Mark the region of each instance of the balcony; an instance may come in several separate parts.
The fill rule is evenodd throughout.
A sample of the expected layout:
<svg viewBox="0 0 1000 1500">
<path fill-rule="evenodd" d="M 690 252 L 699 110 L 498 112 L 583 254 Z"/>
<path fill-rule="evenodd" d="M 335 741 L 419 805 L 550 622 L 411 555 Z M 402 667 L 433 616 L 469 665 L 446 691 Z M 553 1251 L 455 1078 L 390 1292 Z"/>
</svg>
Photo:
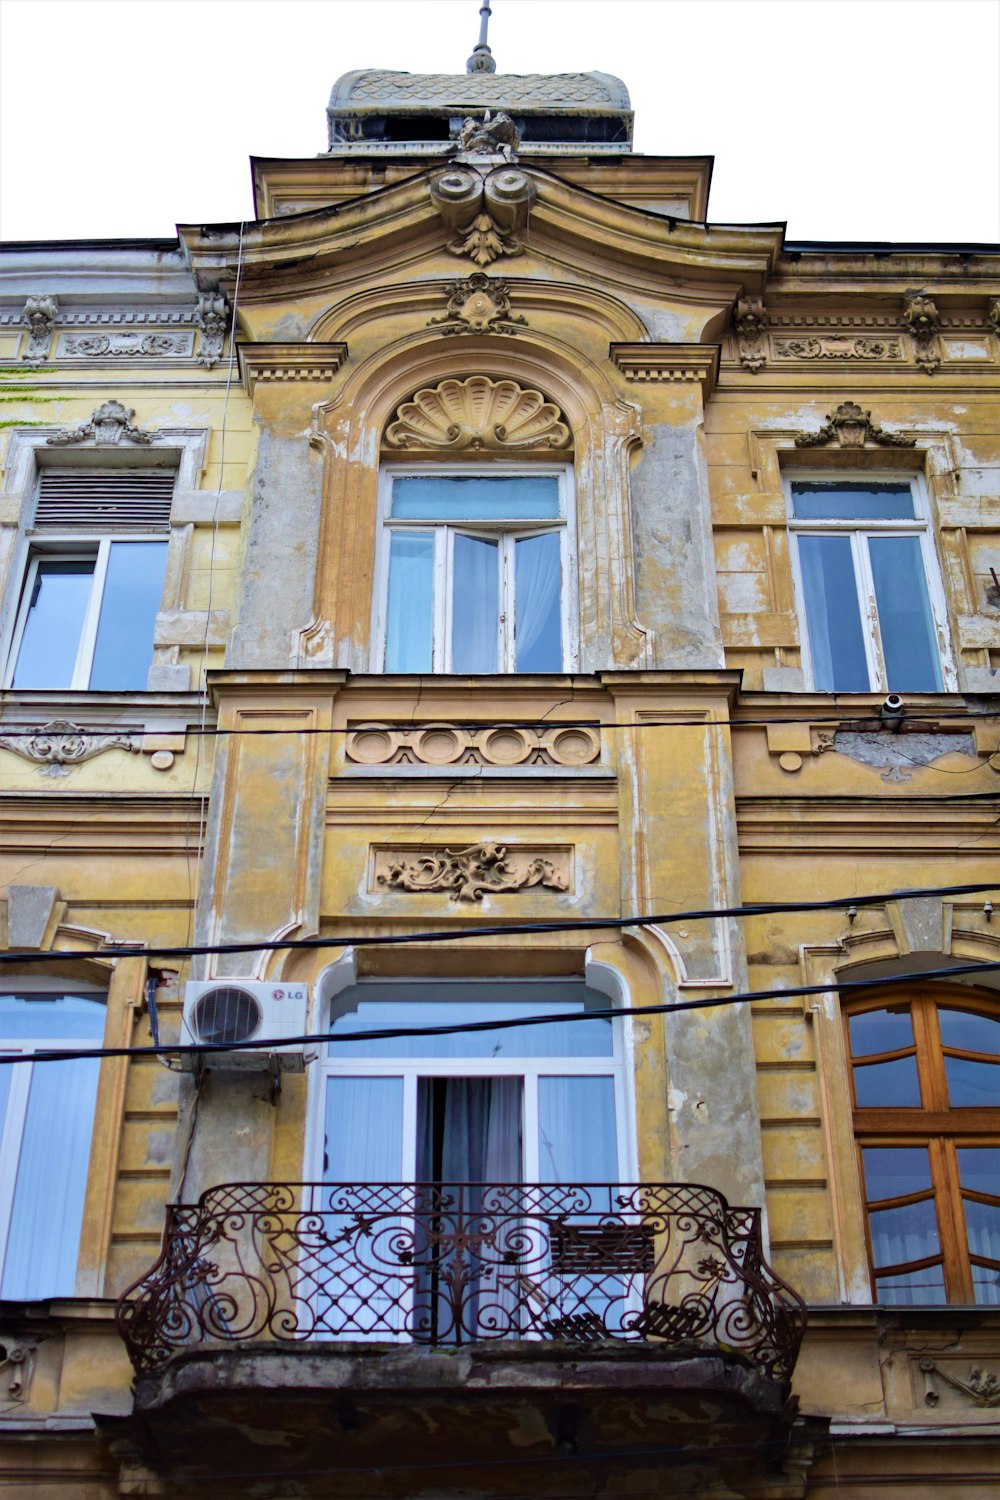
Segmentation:
<svg viewBox="0 0 1000 1500">
<path fill-rule="evenodd" d="M 560 1490 L 557 1458 L 624 1476 L 653 1465 L 662 1488 L 665 1462 L 682 1487 L 709 1462 L 713 1474 L 781 1463 L 795 1419 L 787 1390 L 806 1321 L 804 1304 L 763 1262 L 759 1209 L 732 1208 L 711 1188 L 680 1184 L 488 1185 L 233 1184 L 207 1191 L 197 1204 L 169 1208 L 162 1255 L 119 1302 L 118 1325 L 137 1373 L 135 1413 L 128 1437 L 154 1468 L 188 1482 L 269 1468 L 290 1478 L 289 1454 L 308 1494 L 308 1473 L 343 1477 L 343 1493 L 411 1493 L 414 1466 L 437 1493 L 466 1488 L 483 1463 L 510 1465 L 515 1492 Z"/>
</svg>

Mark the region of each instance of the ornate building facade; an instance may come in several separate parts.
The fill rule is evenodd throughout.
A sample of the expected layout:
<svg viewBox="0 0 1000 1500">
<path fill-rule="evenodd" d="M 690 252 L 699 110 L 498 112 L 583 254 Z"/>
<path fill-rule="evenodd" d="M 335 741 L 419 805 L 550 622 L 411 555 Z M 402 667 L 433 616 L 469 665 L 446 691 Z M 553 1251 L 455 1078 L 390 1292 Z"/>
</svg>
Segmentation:
<svg viewBox="0 0 1000 1500">
<path fill-rule="evenodd" d="M 347 74 L 332 89 L 326 153 L 254 163 L 255 220 L 180 227 L 176 240 L 9 246 L 0 278 L 0 578 L 4 663 L 0 756 L 6 946 L 0 1036 L 0 1490 L 13 1495 L 645 1496 L 988 1497 L 1000 1480 L 1000 923 L 989 896 L 1000 848 L 1000 267 L 995 247 L 790 244 L 779 227 L 714 225 L 707 216 L 711 160 L 636 155 L 627 90 L 608 74 L 503 75 L 480 46 L 465 75 Z"/>
</svg>

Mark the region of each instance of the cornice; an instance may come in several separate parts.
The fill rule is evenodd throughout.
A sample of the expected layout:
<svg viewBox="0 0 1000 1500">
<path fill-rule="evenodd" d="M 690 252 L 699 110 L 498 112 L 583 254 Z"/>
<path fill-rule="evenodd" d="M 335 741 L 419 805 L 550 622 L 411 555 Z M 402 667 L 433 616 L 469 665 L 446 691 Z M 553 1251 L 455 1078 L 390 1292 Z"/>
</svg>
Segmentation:
<svg viewBox="0 0 1000 1500">
<path fill-rule="evenodd" d="M 262 382 L 309 382 L 322 384 L 330 382 L 343 365 L 348 355 L 346 342 L 310 343 L 246 343 L 237 346 L 241 375 L 247 393 L 252 399 L 257 383 Z"/>
<path fill-rule="evenodd" d="M 671 381 L 693 383 L 700 383 L 706 398 L 714 392 L 718 377 L 720 361 L 720 346 L 665 343 L 611 343 L 609 351 L 610 359 L 630 383 Z"/>
</svg>

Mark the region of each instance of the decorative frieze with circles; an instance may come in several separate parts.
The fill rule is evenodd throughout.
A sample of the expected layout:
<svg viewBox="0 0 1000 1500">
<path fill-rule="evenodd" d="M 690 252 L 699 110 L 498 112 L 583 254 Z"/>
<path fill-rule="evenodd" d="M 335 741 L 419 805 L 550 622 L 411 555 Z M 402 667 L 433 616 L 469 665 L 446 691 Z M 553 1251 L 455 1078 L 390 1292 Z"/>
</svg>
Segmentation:
<svg viewBox="0 0 1000 1500">
<path fill-rule="evenodd" d="M 350 763 L 367 766 L 394 765 L 420 765 L 435 766 L 478 765 L 502 768 L 541 765 L 577 769 L 598 763 L 601 755 L 601 739 L 598 727 L 580 726 L 491 726 L 480 729 L 441 722 L 412 726 L 373 722 L 351 726 L 346 738 L 346 757 Z"/>
</svg>

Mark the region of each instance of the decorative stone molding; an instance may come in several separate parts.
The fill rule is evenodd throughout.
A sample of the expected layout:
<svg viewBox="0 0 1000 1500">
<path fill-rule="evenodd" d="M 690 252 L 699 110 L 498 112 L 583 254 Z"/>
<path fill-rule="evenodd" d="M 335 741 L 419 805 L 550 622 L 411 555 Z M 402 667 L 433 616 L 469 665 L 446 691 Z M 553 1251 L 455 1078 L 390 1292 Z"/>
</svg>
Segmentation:
<svg viewBox="0 0 1000 1500">
<path fill-rule="evenodd" d="M 871 413 L 853 402 L 844 402 L 839 405 L 833 413 L 827 415 L 825 423 L 814 433 L 800 432 L 794 437 L 795 447 L 802 448 L 820 446 L 832 441 L 835 436 L 841 448 L 862 448 L 869 438 L 877 445 L 910 448 L 915 447 L 916 437 L 903 433 L 891 433 L 871 421 Z"/>
<path fill-rule="evenodd" d="M 610 359 L 630 383 L 669 381 L 687 383 L 701 383 L 706 398 L 712 394 L 717 382 L 721 349 L 716 345 L 694 345 L 663 343 L 612 343 L 610 347 Z"/>
<path fill-rule="evenodd" d="M 472 376 L 465 379 L 446 379 L 436 386 L 421 389 L 400 406 L 385 432 L 384 445 L 391 450 L 471 450 L 503 453 L 570 449 L 572 440 L 570 430 L 560 409 L 536 389 L 526 388 L 511 379 L 495 381 L 486 376 Z"/>
<path fill-rule="evenodd" d="M 225 297 L 222 293 L 200 292 L 194 319 L 195 324 L 202 332 L 198 363 L 207 368 L 213 367 L 222 357 L 226 332 L 229 320 L 229 308 Z"/>
<path fill-rule="evenodd" d="M 243 382 L 248 395 L 252 397 L 259 381 L 330 383 L 342 367 L 348 356 L 348 346 L 340 341 L 314 344 L 247 343 L 236 346 Z"/>
<path fill-rule="evenodd" d="M 26 361 L 45 360 L 49 354 L 58 307 L 58 299 L 54 296 L 33 296 L 27 297 L 21 320 L 29 328 L 29 341 L 20 358 Z"/>
<path fill-rule="evenodd" d="M 474 272 L 467 278 L 447 284 L 444 290 L 447 300 L 447 311 L 428 320 L 427 327 L 440 326 L 443 335 L 496 333 L 516 335 L 519 327 L 527 326 L 527 318 L 512 313 L 508 283 L 501 279 L 491 280 L 484 272 Z"/>
<path fill-rule="evenodd" d="M 992 298 L 988 304 L 987 311 L 987 324 L 995 334 L 1000 335 L 1000 298 Z"/>
<path fill-rule="evenodd" d="M 787 360 L 858 359 L 868 361 L 902 360 L 904 356 L 902 339 L 896 338 L 875 338 L 863 336 L 836 335 L 820 337 L 771 337 L 772 358 Z"/>
<path fill-rule="evenodd" d="M 138 445 L 149 445 L 158 434 L 141 431 L 130 423 L 135 414 L 134 409 L 127 409 L 119 401 L 111 400 L 96 408 L 88 422 L 77 428 L 66 428 L 48 436 L 45 441 L 51 445 L 65 445 L 81 443 L 90 440 L 100 445 L 118 445 L 122 439 Z"/>
<path fill-rule="evenodd" d="M 491 727 L 478 730 L 442 723 L 430 723 L 416 726 L 378 722 L 353 725 L 346 736 L 346 754 L 348 762 L 363 766 L 418 765 L 443 767 L 461 765 L 497 767 L 548 766 L 574 770 L 592 766 L 600 760 L 601 744 L 599 729 L 574 725 L 540 728 Z"/>
<path fill-rule="evenodd" d="M 447 248 L 453 255 L 468 255 L 477 266 L 485 267 L 502 255 L 516 255 L 523 247 L 521 237 L 526 229 L 529 211 L 536 195 L 535 184 L 527 173 L 508 163 L 485 172 L 473 163 L 456 164 L 435 175 L 429 184 L 431 197 L 446 226 L 455 233 Z"/>
<path fill-rule="evenodd" d="M 930 375 L 940 366 L 940 356 L 936 336 L 941 327 L 941 320 L 935 301 L 921 291 L 909 290 L 904 293 L 903 321 L 914 342 L 916 363 Z"/>
<path fill-rule="evenodd" d="M 29 1398 L 37 1351 L 37 1342 L 27 1340 L 0 1328 L 0 1379 L 3 1383 L 6 1400 L 19 1405 Z"/>
<path fill-rule="evenodd" d="M 740 365 L 754 374 L 766 364 L 764 336 L 770 322 L 769 315 L 761 297 L 738 298 L 734 315 L 734 326 L 738 336 Z"/>
<path fill-rule="evenodd" d="M 374 872 L 376 884 L 387 889 L 416 893 L 448 893 L 454 901 L 481 901 L 484 895 L 512 893 L 538 886 L 561 892 L 569 890 L 570 849 L 557 849 L 508 851 L 508 846 L 490 841 L 483 841 L 461 850 L 444 849 L 411 857 L 412 849 L 376 850 Z"/>
<path fill-rule="evenodd" d="M 931 1358 L 924 1358 L 919 1361 L 919 1367 L 924 1376 L 924 1400 L 927 1405 L 936 1406 L 941 1397 L 936 1387 L 936 1379 L 942 1380 L 948 1385 L 970 1399 L 975 1406 L 982 1408 L 1000 1407 L 1000 1376 L 981 1366 L 970 1368 L 968 1380 L 963 1381 L 948 1373 Z"/>
<path fill-rule="evenodd" d="M 91 333 L 71 333 L 60 336 L 59 357 L 72 358 L 139 357 L 185 357 L 191 355 L 193 348 L 193 332 L 152 332 L 143 334 L 135 332 Z"/>
<path fill-rule="evenodd" d="M 0 747 L 39 765 L 43 776 L 60 778 L 69 774 L 67 767 L 80 764 L 111 749 L 120 749 L 137 754 L 142 748 L 142 735 L 109 731 L 104 732 L 64 720 L 55 720 L 43 725 L 10 727 L 0 733 Z"/>
</svg>

